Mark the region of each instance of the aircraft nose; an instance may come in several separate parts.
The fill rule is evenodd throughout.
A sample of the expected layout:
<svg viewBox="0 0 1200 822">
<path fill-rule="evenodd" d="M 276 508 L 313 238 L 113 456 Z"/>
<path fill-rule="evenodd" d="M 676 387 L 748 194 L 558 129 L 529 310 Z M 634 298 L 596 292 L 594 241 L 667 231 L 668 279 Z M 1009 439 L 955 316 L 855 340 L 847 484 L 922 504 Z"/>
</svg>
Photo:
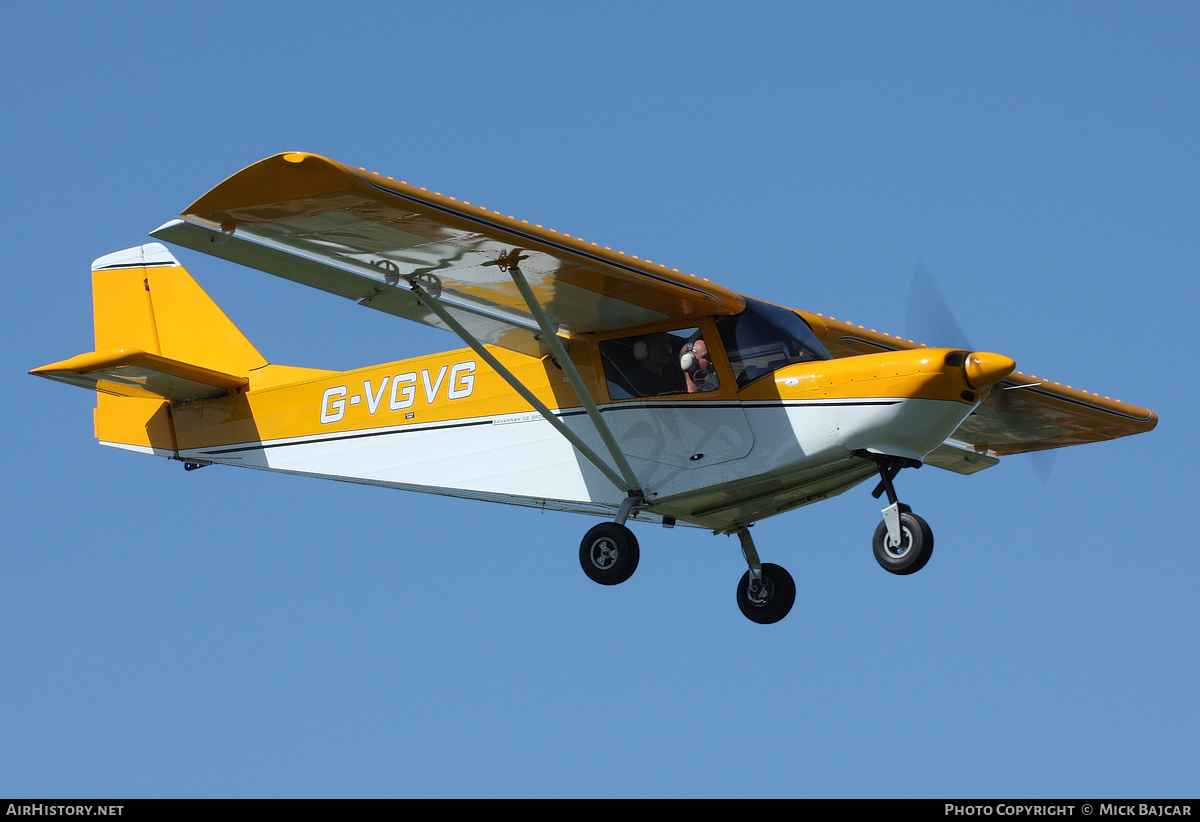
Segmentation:
<svg viewBox="0 0 1200 822">
<path fill-rule="evenodd" d="M 1015 369 L 1016 365 L 1014 360 L 1006 356 L 989 352 L 973 352 L 967 357 L 964 369 L 967 382 L 974 388 L 978 390 L 992 385 L 1000 381 Z"/>
</svg>

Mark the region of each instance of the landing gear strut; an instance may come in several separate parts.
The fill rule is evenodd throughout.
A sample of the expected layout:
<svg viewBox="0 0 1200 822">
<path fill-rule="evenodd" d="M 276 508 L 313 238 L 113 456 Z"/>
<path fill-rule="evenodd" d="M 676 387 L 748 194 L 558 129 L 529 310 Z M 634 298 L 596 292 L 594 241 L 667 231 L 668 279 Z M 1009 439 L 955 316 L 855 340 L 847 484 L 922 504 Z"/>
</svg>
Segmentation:
<svg viewBox="0 0 1200 822">
<path fill-rule="evenodd" d="M 794 603 L 796 594 L 795 584 L 789 573 L 782 567 L 769 563 L 761 563 L 747 527 L 743 526 L 737 530 L 744 557 L 750 567 L 739 583 L 737 590 L 737 599 L 740 610 L 751 621 L 761 624 L 770 624 L 780 621 L 788 614 Z"/>
<path fill-rule="evenodd" d="M 876 529 L 873 540 L 874 555 L 881 566 L 892 574 L 905 575 L 915 573 L 925 566 L 931 556 L 934 544 L 932 530 L 922 518 L 912 513 L 910 507 L 899 502 L 892 481 L 903 467 L 920 467 L 920 462 L 896 457 L 877 457 L 881 481 L 873 492 L 873 496 L 877 498 L 886 493 L 890 504 L 882 510 L 883 520 Z"/>
</svg>

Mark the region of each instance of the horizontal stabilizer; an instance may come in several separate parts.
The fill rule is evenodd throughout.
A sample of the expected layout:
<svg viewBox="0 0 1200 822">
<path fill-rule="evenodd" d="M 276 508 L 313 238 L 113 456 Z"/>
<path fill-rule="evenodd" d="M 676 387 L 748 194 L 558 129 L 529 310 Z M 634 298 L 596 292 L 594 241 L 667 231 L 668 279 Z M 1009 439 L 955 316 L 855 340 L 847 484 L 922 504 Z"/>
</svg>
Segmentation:
<svg viewBox="0 0 1200 822">
<path fill-rule="evenodd" d="M 126 348 L 88 353 L 32 370 L 32 374 L 118 396 L 138 398 L 156 398 L 178 401 L 213 398 L 235 393 L 248 385 L 248 378 L 227 374 L 132 348 Z"/>
</svg>

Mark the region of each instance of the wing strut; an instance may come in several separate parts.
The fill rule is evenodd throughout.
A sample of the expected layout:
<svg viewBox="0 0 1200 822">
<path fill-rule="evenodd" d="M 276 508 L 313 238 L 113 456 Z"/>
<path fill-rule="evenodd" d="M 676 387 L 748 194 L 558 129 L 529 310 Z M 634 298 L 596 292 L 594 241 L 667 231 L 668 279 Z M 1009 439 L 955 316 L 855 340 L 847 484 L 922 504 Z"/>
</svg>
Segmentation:
<svg viewBox="0 0 1200 822">
<path fill-rule="evenodd" d="M 640 491 L 640 484 L 611 431 L 604 420 L 588 389 L 562 344 L 555 329 L 551 326 L 550 319 L 536 298 L 519 266 L 510 265 L 509 272 L 532 314 L 537 320 L 542 332 L 543 339 L 562 368 L 627 484 L 626 491 Z"/>
<path fill-rule="evenodd" d="M 617 487 L 633 496 L 641 494 L 636 482 L 630 483 L 617 473 L 571 430 L 514 375 L 505 367 L 432 296 L 417 283 L 410 281 L 412 292 L 420 303 L 436 315 L 524 399 L 536 410 L 567 440 Z"/>
</svg>

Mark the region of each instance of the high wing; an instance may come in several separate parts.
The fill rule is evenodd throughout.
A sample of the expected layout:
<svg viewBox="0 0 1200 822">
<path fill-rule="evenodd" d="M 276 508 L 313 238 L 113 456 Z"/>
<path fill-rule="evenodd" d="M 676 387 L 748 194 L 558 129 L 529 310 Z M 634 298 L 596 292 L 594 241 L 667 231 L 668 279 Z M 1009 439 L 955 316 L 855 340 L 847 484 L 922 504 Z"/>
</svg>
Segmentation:
<svg viewBox="0 0 1200 822">
<path fill-rule="evenodd" d="M 290 152 L 265 159 L 233 175 L 152 234 L 159 238 L 352 299 L 362 305 L 440 328 L 454 330 L 415 295 L 414 286 L 424 289 L 475 340 L 539 357 L 553 352 L 509 270 L 519 265 L 537 301 L 564 344 L 572 334 L 621 329 L 667 319 L 736 314 L 744 309 L 746 297 L 709 281 L 361 169 L 353 169 L 313 154 Z M 1157 423 L 1155 412 L 1014 371 L 986 397 L 983 403 L 927 461 L 966 474 L 996 463 L 995 457 L 1115 438 L 1153 429 Z M 804 311 L 800 312 L 835 358 L 918 347 L 922 345 Z"/>
<path fill-rule="evenodd" d="M 359 169 L 353 169 L 313 154 L 290 152 L 265 159 L 230 177 L 186 209 L 182 216 L 151 233 L 156 237 L 352 299 L 362 305 L 437 327 L 448 327 L 416 298 L 411 289 L 416 284 L 436 298 L 477 340 L 540 357 L 551 351 L 539 338 L 539 326 L 507 271 L 517 263 L 559 336 L 631 327 L 665 319 L 739 313 L 745 305 L 743 296 L 710 282 L 555 231 Z"/>
<path fill-rule="evenodd" d="M 927 460 L 937 466 L 971 474 L 968 460 L 978 469 L 996 463 L 989 455 L 1000 456 L 1044 450 L 1111 439 L 1152 430 L 1158 422 L 1154 411 L 1015 371 L 991 390 L 980 406 L 954 433 L 946 445 Z M 838 357 L 922 348 L 918 343 L 819 315 L 799 312 L 809 323 L 832 355 Z M 963 463 L 954 464 L 955 457 L 961 457 Z M 938 463 L 939 455 L 947 464 Z"/>
</svg>

